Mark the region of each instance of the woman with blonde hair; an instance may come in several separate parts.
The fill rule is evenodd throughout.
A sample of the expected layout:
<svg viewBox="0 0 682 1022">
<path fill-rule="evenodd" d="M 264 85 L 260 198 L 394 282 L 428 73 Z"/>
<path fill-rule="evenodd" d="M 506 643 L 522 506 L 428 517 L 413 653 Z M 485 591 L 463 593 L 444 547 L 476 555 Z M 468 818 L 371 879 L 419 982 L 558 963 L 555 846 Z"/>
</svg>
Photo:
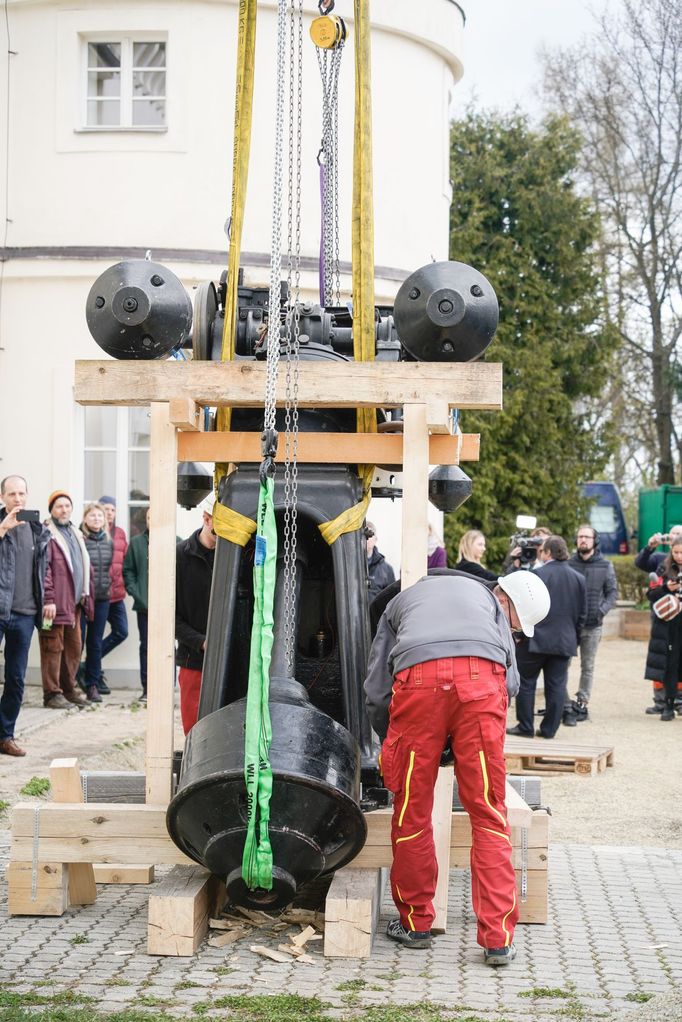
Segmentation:
<svg viewBox="0 0 682 1022">
<path fill-rule="evenodd" d="M 102 698 L 98 690 L 98 683 L 101 675 L 102 641 L 108 617 L 112 583 L 111 572 L 113 557 L 113 543 L 106 526 L 106 511 L 100 503 L 90 503 L 85 507 L 81 527 L 86 548 L 90 557 L 91 571 L 91 595 L 94 601 L 92 609 L 92 619 L 85 620 L 90 617 L 83 611 L 82 624 L 86 653 L 84 687 L 89 702 L 101 702 Z"/>
<path fill-rule="evenodd" d="M 457 570 L 465 572 L 485 581 L 497 581 L 498 575 L 485 568 L 481 562 L 486 549 L 486 542 L 484 534 L 478 530 L 469 530 L 461 537 L 459 545 L 459 562 L 454 566 Z"/>
</svg>

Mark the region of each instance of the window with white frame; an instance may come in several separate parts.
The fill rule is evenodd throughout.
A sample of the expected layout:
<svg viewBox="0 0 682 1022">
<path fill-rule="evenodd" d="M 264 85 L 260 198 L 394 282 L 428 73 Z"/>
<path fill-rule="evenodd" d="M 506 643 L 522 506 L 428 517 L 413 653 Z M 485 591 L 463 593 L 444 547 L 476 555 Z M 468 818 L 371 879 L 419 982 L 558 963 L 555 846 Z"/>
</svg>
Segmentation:
<svg viewBox="0 0 682 1022">
<path fill-rule="evenodd" d="M 133 407 L 87 406 L 84 410 L 84 482 L 83 491 L 85 504 L 98 500 L 101 495 L 115 496 L 117 506 L 117 522 L 130 537 L 144 531 L 146 524 L 146 512 L 149 502 L 150 411 L 145 407 Z"/>
<path fill-rule="evenodd" d="M 158 130 L 166 128 L 166 40 L 144 39 L 131 36 L 113 36 L 104 40 L 85 39 L 86 84 L 84 125 L 89 128 Z"/>
</svg>

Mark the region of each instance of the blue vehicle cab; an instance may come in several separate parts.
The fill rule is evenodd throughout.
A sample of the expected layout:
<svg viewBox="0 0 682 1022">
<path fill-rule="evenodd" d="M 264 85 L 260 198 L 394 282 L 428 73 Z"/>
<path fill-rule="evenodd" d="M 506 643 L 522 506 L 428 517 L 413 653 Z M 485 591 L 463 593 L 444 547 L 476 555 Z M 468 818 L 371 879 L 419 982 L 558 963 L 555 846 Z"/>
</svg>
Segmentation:
<svg viewBox="0 0 682 1022">
<path fill-rule="evenodd" d="M 586 482 L 582 487 L 583 495 L 592 501 L 588 516 L 590 524 L 599 534 L 601 554 L 608 555 L 629 553 L 628 532 L 617 487 L 612 482 Z"/>
</svg>

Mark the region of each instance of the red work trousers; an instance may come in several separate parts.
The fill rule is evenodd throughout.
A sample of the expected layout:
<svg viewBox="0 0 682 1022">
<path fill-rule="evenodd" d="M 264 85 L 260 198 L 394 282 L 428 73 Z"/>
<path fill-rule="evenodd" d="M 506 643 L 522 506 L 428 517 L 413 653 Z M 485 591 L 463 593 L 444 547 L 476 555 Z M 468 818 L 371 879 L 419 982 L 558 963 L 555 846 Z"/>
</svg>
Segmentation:
<svg viewBox="0 0 682 1022">
<path fill-rule="evenodd" d="M 202 671 L 185 668 L 180 668 L 178 678 L 180 690 L 180 703 L 181 717 L 184 734 L 187 735 L 198 719 L 198 713 L 202 675 Z"/>
<path fill-rule="evenodd" d="M 388 733 L 382 747 L 381 764 L 385 785 L 395 793 L 392 832 L 393 863 L 391 873 L 392 895 L 405 929 L 429 931 L 434 920 L 433 901 L 438 875 L 432 828 L 433 791 L 442 753 L 449 738 L 453 751 L 460 799 L 470 818 L 472 829 L 471 865 L 473 906 L 478 922 L 478 944 L 493 949 L 511 945 L 518 914 L 510 828 L 505 803 L 505 775 L 504 746 L 507 704 L 506 673 L 504 666 L 474 656 L 426 661 L 403 671 L 395 676 Z"/>
</svg>

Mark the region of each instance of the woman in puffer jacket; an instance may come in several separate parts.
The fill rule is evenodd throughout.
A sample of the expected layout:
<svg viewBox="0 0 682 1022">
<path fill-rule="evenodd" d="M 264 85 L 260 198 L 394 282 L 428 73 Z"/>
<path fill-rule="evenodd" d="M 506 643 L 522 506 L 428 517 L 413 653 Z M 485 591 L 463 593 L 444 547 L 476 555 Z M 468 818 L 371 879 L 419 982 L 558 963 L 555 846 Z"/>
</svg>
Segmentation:
<svg viewBox="0 0 682 1022">
<path fill-rule="evenodd" d="M 682 538 L 672 543 L 670 552 L 661 565 L 659 580 L 650 587 L 647 595 L 654 609 L 651 634 L 647 655 L 645 677 L 653 682 L 655 705 L 657 693 L 663 690 L 665 698 L 662 708 L 661 720 L 668 721 L 675 719 L 675 707 L 682 714 L 682 613 L 679 609 L 682 595 Z M 665 603 L 658 603 L 665 598 Z"/>
<path fill-rule="evenodd" d="M 98 689 L 98 681 L 101 675 L 102 651 L 102 642 L 108 616 L 112 582 L 111 575 L 111 568 L 113 557 L 113 543 L 106 527 L 105 511 L 101 504 L 93 503 L 86 506 L 81 528 L 91 564 L 91 593 L 94 599 L 94 610 L 93 619 L 87 622 L 85 633 L 85 645 L 86 653 L 84 685 L 88 701 L 94 703 L 103 701 Z"/>
</svg>

